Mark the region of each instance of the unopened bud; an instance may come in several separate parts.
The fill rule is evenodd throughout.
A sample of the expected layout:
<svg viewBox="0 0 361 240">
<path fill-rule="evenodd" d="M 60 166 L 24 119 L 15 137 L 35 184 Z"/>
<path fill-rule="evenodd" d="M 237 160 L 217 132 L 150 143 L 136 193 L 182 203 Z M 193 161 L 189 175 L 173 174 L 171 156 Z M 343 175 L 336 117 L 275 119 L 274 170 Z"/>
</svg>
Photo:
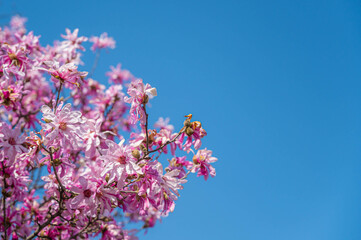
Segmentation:
<svg viewBox="0 0 361 240">
<path fill-rule="evenodd" d="M 189 127 L 191 124 L 190 120 L 188 119 L 187 118 L 184 122 L 184 126 L 187 127 Z"/>
<path fill-rule="evenodd" d="M 141 143 L 140 148 L 142 151 L 142 152 L 146 153 L 147 151 L 146 147 L 142 144 Z"/>
<path fill-rule="evenodd" d="M 192 161 L 193 160 L 194 165 L 195 164 L 198 164 L 198 157 L 195 155 L 194 154 Z"/>
<path fill-rule="evenodd" d="M 132 151 L 132 156 L 136 158 L 137 159 L 141 158 L 140 157 L 140 153 L 139 150 L 135 149 Z"/>
<path fill-rule="evenodd" d="M 43 237 L 46 236 L 45 231 L 43 229 L 39 234 L 39 236 Z"/>
<path fill-rule="evenodd" d="M 186 133 L 189 137 L 190 136 L 194 133 L 194 131 L 191 127 L 187 127 L 186 129 Z"/>
</svg>

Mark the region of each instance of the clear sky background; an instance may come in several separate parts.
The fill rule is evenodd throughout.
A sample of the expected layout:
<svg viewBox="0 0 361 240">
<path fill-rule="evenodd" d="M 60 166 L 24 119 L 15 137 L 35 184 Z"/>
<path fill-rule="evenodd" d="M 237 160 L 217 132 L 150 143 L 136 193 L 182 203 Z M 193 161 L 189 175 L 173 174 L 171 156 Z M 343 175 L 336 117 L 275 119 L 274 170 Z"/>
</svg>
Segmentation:
<svg viewBox="0 0 361 240">
<path fill-rule="evenodd" d="M 208 134 L 203 146 L 213 150 L 219 161 L 215 164 L 217 176 L 205 182 L 200 178 L 192 177 L 185 187 L 173 213 L 141 239 L 172 240 L 196 239 L 289 240 L 357 240 L 361 239 L 361 75 L 361 5 L 359 1 L 310 0 L 258 1 L 114 1 L 30 1 L 14 1 L 16 10 L 29 19 L 27 26 L 37 35 L 42 35 L 41 44 L 50 43 L 68 28 L 80 28 L 80 35 L 90 36 L 108 32 L 117 42 L 116 49 L 102 54 L 94 78 L 106 83 L 105 73 L 110 66 L 120 62 L 135 75 L 158 89 L 158 96 L 152 102 L 150 113 L 153 123 L 159 116 L 170 117 L 176 128 L 180 127 L 186 114 L 192 113 L 195 120 L 201 121 Z M 1 1 L 0 13 L 12 12 L 11 1 Z M 85 60 L 89 71 L 95 55 L 87 54 Z"/>
</svg>

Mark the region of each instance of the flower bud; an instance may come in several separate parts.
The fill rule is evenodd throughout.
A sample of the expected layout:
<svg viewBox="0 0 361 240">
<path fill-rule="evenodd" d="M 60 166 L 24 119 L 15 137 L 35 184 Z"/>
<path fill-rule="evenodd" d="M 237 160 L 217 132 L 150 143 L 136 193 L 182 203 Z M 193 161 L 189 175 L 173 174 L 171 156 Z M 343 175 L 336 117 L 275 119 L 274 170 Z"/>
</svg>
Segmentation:
<svg viewBox="0 0 361 240">
<path fill-rule="evenodd" d="M 137 159 L 141 158 L 140 157 L 140 153 L 139 150 L 135 149 L 132 151 L 132 156 L 136 158 Z"/>
<path fill-rule="evenodd" d="M 198 157 L 195 155 L 194 154 L 192 161 L 193 160 L 194 165 L 195 164 L 198 164 Z"/>
<path fill-rule="evenodd" d="M 140 148 L 144 154 L 145 152 L 146 154 L 147 150 L 146 147 L 142 144 L 141 143 Z"/>
<path fill-rule="evenodd" d="M 105 180 L 108 184 L 108 182 L 110 178 L 110 176 L 108 172 L 105 177 Z"/>
<path fill-rule="evenodd" d="M 184 126 L 187 127 L 191 126 L 191 123 L 189 119 L 186 119 L 184 122 Z"/>
<path fill-rule="evenodd" d="M 187 127 L 186 129 L 186 133 L 189 137 L 190 136 L 194 133 L 194 131 L 191 127 Z"/>
</svg>

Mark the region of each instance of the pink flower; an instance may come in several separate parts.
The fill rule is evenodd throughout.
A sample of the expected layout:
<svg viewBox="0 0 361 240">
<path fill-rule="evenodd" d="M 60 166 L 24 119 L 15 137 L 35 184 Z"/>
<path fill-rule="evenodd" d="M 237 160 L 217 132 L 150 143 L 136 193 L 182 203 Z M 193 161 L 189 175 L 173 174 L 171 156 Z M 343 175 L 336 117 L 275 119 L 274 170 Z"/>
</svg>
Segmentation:
<svg viewBox="0 0 361 240">
<path fill-rule="evenodd" d="M 71 104 L 69 103 L 64 106 L 63 108 L 61 103 L 56 113 L 49 107 L 45 105 L 42 106 L 41 111 L 43 114 L 43 120 L 46 122 L 41 124 L 46 134 L 44 143 L 47 144 L 52 143 L 56 138 L 60 138 L 64 147 L 67 142 L 78 147 L 78 143 L 80 136 L 81 138 L 86 131 L 79 125 L 84 122 L 81 116 L 81 112 L 77 111 L 71 111 Z"/>
<path fill-rule="evenodd" d="M 16 15 L 11 18 L 10 25 L 12 28 L 17 29 L 24 28 L 25 23 L 27 22 L 27 18 L 19 16 L 20 15 Z"/>
<path fill-rule="evenodd" d="M 103 117 L 97 117 L 96 120 L 91 119 L 87 119 L 87 128 L 86 126 L 87 131 L 83 136 L 85 147 L 85 152 L 86 156 L 90 158 L 96 155 L 96 151 L 97 147 L 99 147 L 101 143 L 101 141 L 105 141 L 107 133 L 114 134 L 108 131 L 104 132 L 101 132 L 101 125 L 103 121 Z"/>
<path fill-rule="evenodd" d="M 26 66 L 27 62 L 28 64 L 28 59 L 26 55 L 27 53 L 25 46 L 19 44 L 13 45 L 6 44 L 2 44 L 1 48 L 2 52 L 0 55 L 0 63 L 2 64 L 2 68 L 5 76 L 9 79 L 10 77 L 10 73 L 12 73 L 18 76 L 23 77 L 25 76 Z"/>
<path fill-rule="evenodd" d="M 69 206 L 73 209 L 77 209 L 81 207 L 85 206 L 86 209 L 96 213 L 96 209 L 94 209 L 95 203 L 95 198 L 94 200 L 95 192 L 95 187 L 96 189 L 95 183 L 89 181 L 89 180 L 82 176 L 80 176 L 78 180 L 79 180 L 80 185 L 71 187 L 71 191 L 72 191 L 78 194 L 77 196 L 72 199 Z"/>
<path fill-rule="evenodd" d="M 136 79 L 131 82 L 127 92 L 130 96 L 131 97 L 126 97 L 125 96 L 124 101 L 131 104 L 130 115 L 131 113 L 132 119 L 132 124 L 136 123 L 139 119 L 141 123 L 141 124 L 145 124 L 146 118 L 144 110 L 142 106 L 142 104 L 146 104 L 150 98 L 154 97 L 152 96 L 157 96 L 157 93 L 156 88 L 152 88 L 148 83 L 144 86 L 142 79 Z"/>
<path fill-rule="evenodd" d="M 192 170 L 193 173 L 198 172 L 197 176 L 204 176 L 204 179 L 207 180 L 210 174 L 213 178 L 216 174 L 216 172 L 214 167 L 209 164 L 215 162 L 219 159 L 212 157 L 212 151 L 205 149 L 202 150 L 199 150 L 196 155 L 193 156 L 193 159 L 194 167 Z"/>
<path fill-rule="evenodd" d="M 109 78 L 109 82 L 112 83 L 119 84 L 123 84 L 123 82 L 128 80 L 133 77 L 132 76 L 131 73 L 127 70 L 122 70 L 121 68 L 121 64 L 119 64 L 115 67 L 111 66 L 110 65 L 111 71 L 106 73 L 106 74 Z"/>
<path fill-rule="evenodd" d="M 174 126 L 170 124 L 169 123 L 170 119 L 169 118 L 165 118 L 165 119 L 162 117 L 160 117 L 156 123 L 154 125 L 155 128 L 165 129 L 171 132 L 174 130 Z"/>
<path fill-rule="evenodd" d="M 62 48 L 67 49 L 65 48 L 78 49 L 85 51 L 85 47 L 81 46 L 82 43 L 88 40 L 88 38 L 83 36 L 79 37 L 78 36 L 79 29 L 78 28 L 74 30 L 73 34 L 70 29 L 66 28 L 66 35 L 61 34 L 61 35 L 64 39 L 69 40 L 63 42 Z"/>
<path fill-rule="evenodd" d="M 73 63 L 68 63 L 61 66 L 59 66 L 59 62 L 53 62 L 47 61 L 42 63 L 47 67 L 45 68 L 39 68 L 39 70 L 43 70 L 49 72 L 51 76 L 51 80 L 55 82 L 68 83 L 73 84 L 79 86 L 81 81 L 86 77 L 88 73 L 86 72 L 80 72 L 76 69 L 79 68 Z"/>
<path fill-rule="evenodd" d="M 25 135 L 21 135 L 21 129 L 19 125 L 14 129 L 8 128 L 10 127 L 6 124 L 1 125 L 0 134 L 0 147 L 2 147 L 6 157 L 8 157 L 9 161 L 10 164 L 14 162 L 15 158 L 18 153 L 20 154 L 26 152 L 27 150 L 23 145 L 25 142 Z"/>
<path fill-rule="evenodd" d="M 0 100 L 0 104 L 4 105 L 6 109 L 10 110 L 12 108 L 21 106 L 19 101 L 20 101 L 22 94 L 27 92 L 23 91 L 22 86 L 16 85 L 10 85 L 6 87 L 3 88 L 1 85 L 3 85 L 4 84 L 0 84 Z"/>
<path fill-rule="evenodd" d="M 197 151 L 201 146 L 201 138 L 202 138 L 207 135 L 206 131 L 203 129 L 201 123 L 198 121 L 190 122 L 191 118 L 192 118 L 192 114 L 190 114 L 186 116 L 189 121 L 189 126 L 186 126 L 183 128 L 184 130 L 180 136 L 176 141 L 177 145 L 185 151 L 187 151 L 188 154 L 191 149 L 192 144 Z M 183 141 L 186 136 L 187 138 L 186 142 L 182 145 Z"/>
<path fill-rule="evenodd" d="M 167 171 L 178 170 L 179 170 L 179 176 L 178 174 L 177 178 L 183 178 L 186 174 L 185 168 L 186 169 L 190 170 L 191 169 L 193 165 L 192 162 L 186 161 L 186 156 L 182 156 L 184 157 L 175 157 L 171 160 L 169 161 L 169 165 L 166 169 Z"/>
<path fill-rule="evenodd" d="M 115 47 L 115 42 L 113 38 L 109 37 L 108 37 L 107 33 L 103 33 L 99 36 L 101 37 L 94 37 L 96 36 L 91 37 L 89 41 L 92 42 L 93 42 L 93 44 L 91 48 L 91 50 L 95 51 L 96 49 L 109 48 L 114 49 Z"/>
<path fill-rule="evenodd" d="M 125 180 L 128 175 L 136 175 L 142 173 L 140 167 L 136 163 L 136 161 L 131 152 L 131 148 L 123 145 L 124 141 L 123 139 L 118 145 L 111 141 L 108 141 L 109 148 L 106 154 L 99 158 L 104 161 L 104 171 L 102 172 L 102 176 L 108 173 L 110 174 L 109 182 L 116 180 L 118 189 L 121 189 L 125 184 Z"/>
<path fill-rule="evenodd" d="M 172 212 L 174 209 L 175 205 L 174 201 L 177 200 L 177 196 L 179 196 L 178 190 L 183 188 L 182 184 L 186 183 L 188 181 L 184 179 L 180 179 L 176 176 L 179 176 L 179 170 L 172 170 L 163 175 L 163 169 L 162 165 L 158 162 L 158 163 L 154 165 L 155 171 L 156 169 L 159 175 L 157 181 L 159 185 L 159 188 L 155 190 L 157 193 L 157 200 L 159 204 L 163 210 L 163 212 Z"/>
</svg>

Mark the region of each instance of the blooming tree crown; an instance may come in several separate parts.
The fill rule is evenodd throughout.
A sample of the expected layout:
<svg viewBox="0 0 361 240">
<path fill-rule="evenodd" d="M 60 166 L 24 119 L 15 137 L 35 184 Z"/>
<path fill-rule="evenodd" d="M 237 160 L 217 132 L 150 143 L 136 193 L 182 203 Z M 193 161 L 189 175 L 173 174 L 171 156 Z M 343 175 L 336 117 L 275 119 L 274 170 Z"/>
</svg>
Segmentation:
<svg viewBox="0 0 361 240">
<path fill-rule="evenodd" d="M 150 100 L 157 95 L 157 90 L 149 84 L 134 76 L 119 64 L 106 74 L 111 85 L 107 87 L 91 77 L 95 68 L 90 73 L 80 70 L 82 52 L 85 51 L 84 43 L 88 41 L 88 37 L 78 36 L 79 29 L 72 30 L 67 29 L 61 40 L 45 47 L 39 44 L 39 36 L 27 32 L 24 26 L 26 19 L 15 15 L 9 25 L 0 29 L 0 167 L 0 184 L 2 195 L 0 206 L 0 229 L 3 239 L 87 239 L 98 236 L 102 239 L 137 239 L 136 233 L 154 226 L 156 222 L 174 210 L 176 201 L 190 173 L 195 173 L 205 179 L 216 174 L 212 163 L 217 161 L 210 150 L 201 149 L 202 139 L 207 134 L 200 122 L 192 120 L 192 114 L 186 115 L 182 126 L 176 127 L 169 124 L 169 119 L 159 118 L 152 128 L 148 120 L 147 106 Z M 91 49 L 98 53 L 105 48 L 115 48 L 115 41 L 104 32 L 100 37 L 90 37 Z M 134 221 L 139 228 L 132 229 L 127 225 Z M 129 133 L 130 138 L 125 140 L 124 133 Z"/>
</svg>

